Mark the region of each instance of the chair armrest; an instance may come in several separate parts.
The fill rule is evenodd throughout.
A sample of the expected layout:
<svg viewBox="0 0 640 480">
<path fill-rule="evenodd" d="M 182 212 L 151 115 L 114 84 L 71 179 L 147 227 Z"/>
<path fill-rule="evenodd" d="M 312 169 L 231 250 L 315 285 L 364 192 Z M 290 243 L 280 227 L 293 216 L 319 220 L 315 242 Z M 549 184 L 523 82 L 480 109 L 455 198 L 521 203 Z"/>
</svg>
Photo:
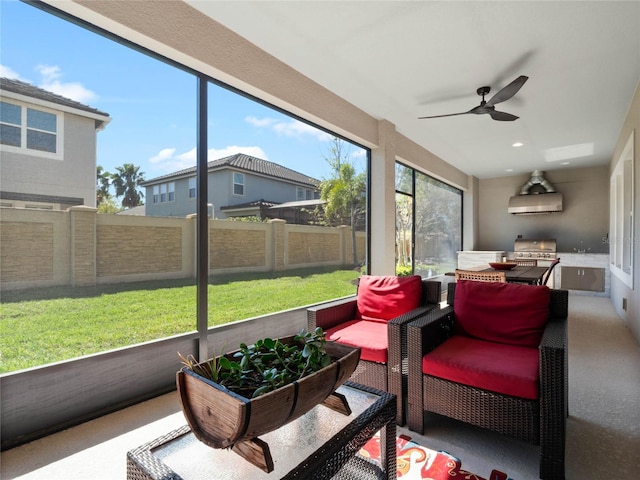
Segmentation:
<svg viewBox="0 0 640 480">
<path fill-rule="evenodd" d="M 421 377 L 422 367 L 422 358 L 427 352 L 432 350 L 438 345 L 451 336 L 453 328 L 453 324 L 454 316 L 453 307 L 449 306 L 442 309 L 435 309 L 413 321 L 407 325 L 407 351 L 409 371 L 409 376 L 416 375 L 413 379 Z"/>
<path fill-rule="evenodd" d="M 540 354 L 540 366 L 541 382 L 554 377 L 557 373 L 564 375 L 567 365 L 568 322 L 567 318 L 551 318 L 545 327 L 539 348 Z"/>
<path fill-rule="evenodd" d="M 558 349 L 565 350 L 567 347 L 567 324 L 568 322 L 566 318 L 551 318 L 545 327 L 540 345 L 540 349 Z"/>
<path fill-rule="evenodd" d="M 407 392 L 408 377 L 407 352 L 407 326 L 412 322 L 429 314 L 429 312 L 439 309 L 437 304 L 427 304 L 419 307 L 411 311 L 397 317 L 388 322 L 388 348 L 387 371 L 388 392 L 398 395 L 398 401 L 404 403 Z M 399 413 L 397 421 L 401 425 L 405 423 L 405 414 L 403 408 Z"/>
<path fill-rule="evenodd" d="M 388 321 L 389 329 L 389 344 L 391 347 L 392 340 L 398 342 L 402 341 L 406 344 L 403 339 L 398 336 L 402 333 L 402 337 L 405 337 L 404 332 L 406 329 L 405 325 L 414 320 L 421 317 L 439 307 L 439 303 L 441 284 L 442 283 L 438 281 L 422 280 L 422 304 L 414 309 Z"/>
<path fill-rule="evenodd" d="M 412 331 L 414 335 L 419 333 L 423 336 L 425 332 L 430 334 L 430 335 L 444 328 L 452 327 L 454 319 L 454 312 L 452 306 L 447 306 L 444 308 L 437 308 L 429 311 L 427 315 L 422 315 L 408 325 L 408 332 Z"/>
<path fill-rule="evenodd" d="M 453 307 L 449 306 L 442 309 L 434 309 L 408 324 L 406 333 L 407 342 L 408 375 L 407 398 L 407 420 L 408 428 L 419 433 L 423 433 L 423 400 L 422 391 L 423 387 L 422 364 L 422 358 L 424 354 L 432 349 L 451 335 L 454 314 Z"/>
<path fill-rule="evenodd" d="M 550 293 L 551 293 L 550 304 L 550 314 L 552 318 L 562 318 L 566 319 L 568 316 L 568 290 L 564 289 L 552 289 Z"/>
<path fill-rule="evenodd" d="M 328 329 L 347 321 L 354 319 L 356 316 L 356 295 L 314 306 L 307 309 L 307 328 L 310 332 L 314 331 L 316 327 L 320 327 L 325 331 Z"/>
<path fill-rule="evenodd" d="M 540 379 L 541 397 L 543 404 L 556 403 L 562 404 L 567 401 L 566 395 L 568 374 L 568 359 L 567 336 L 568 323 L 567 319 L 552 319 L 546 325 L 539 348 L 540 354 Z"/>
<path fill-rule="evenodd" d="M 553 455 L 553 452 L 564 452 L 566 433 L 566 419 L 568 415 L 568 367 L 567 326 L 568 322 L 566 318 L 556 318 L 550 320 L 545 329 L 539 349 L 540 353 L 539 367 L 540 383 L 540 400 L 541 436 L 545 438 L 542 448 L 542 457 Z"/>
<path fill-rule="evenodd" d="M 426 280 L 422 279 L 422 304 L 439 304 L 441 300 L 442 292 L 441 294 L 442 284 L 440 281 L 432 280 Z"/>
<path fill-rule="evenodd" d="M 425 318 L 431 311 L 439 310 L 438 305 L 434 304 L 430 304 L 421 306 L 413 310 L 388 321 L 388 358 L 389 365 L 394 366 L 400 365 L 401 361 L 407 356 L 407 325 L 416 320 Z"/>
</svg>

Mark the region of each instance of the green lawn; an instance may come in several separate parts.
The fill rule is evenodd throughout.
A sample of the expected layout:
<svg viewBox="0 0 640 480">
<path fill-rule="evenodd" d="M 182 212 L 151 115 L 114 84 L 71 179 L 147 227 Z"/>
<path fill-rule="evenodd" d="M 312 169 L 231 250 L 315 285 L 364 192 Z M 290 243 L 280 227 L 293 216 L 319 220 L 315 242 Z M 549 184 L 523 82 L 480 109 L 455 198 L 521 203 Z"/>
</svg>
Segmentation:
<svg viewBox="0 0 640 480">
<path fill-rule="evenodd" d="M 84 288 L 53 288 L 14 292 L 3 292 L 0 307 L 0 372 L 7 372 L 67 359 L 191 331 L 196 330 L 196 288 L 192 281 L 167 281 Z M 310 304 L 355 293 L 354 281 L 361 273 L 354 270 L 340 270 L 325 272 L 306 270 L 279 274 L 229 275 L 212 278 L 208 289 L 209 305 L 209 325 L 213 326 Z"/>
</svg>

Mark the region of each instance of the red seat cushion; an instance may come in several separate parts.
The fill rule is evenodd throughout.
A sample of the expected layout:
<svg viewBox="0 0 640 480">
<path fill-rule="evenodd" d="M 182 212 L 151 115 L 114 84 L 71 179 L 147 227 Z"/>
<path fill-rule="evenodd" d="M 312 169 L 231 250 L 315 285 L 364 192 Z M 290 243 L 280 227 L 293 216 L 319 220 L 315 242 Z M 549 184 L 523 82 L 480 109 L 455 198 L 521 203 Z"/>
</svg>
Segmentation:
<svg viewBox="0 0 640 480">
<path fill-rule="evenodd" d="M 328 340 L 334 340 L 347 345 L 361 348 L 361 360 L 383 363 L 387 363 L 388 353 L 388 327 L 387 323 L 355 319 L 343 323 L 326 331 L 325 335 Z"/>
<path fill-rule="evenodd" d="M 377 276 L 365 275 L 360 277 L 357 295 L 357 314 L 359 318 L 366 320 L 385 322 L 419 307 L 421 303 L 422 289 L 421 277 L 417 275 L 403 277 L 393 276 Z"/>
<path fill-rule="evenodd" d="M 537 348 L 532 348 L 494 343 L 462 336 L 454 335 L 423 357 L 422 364 L 423 373 L 462 384 L 520 398 L 531 399 L 537 399 L 539 394 L 539 352 Z"/>
<path fill-rule="evenodd" d="M 455 333 L 493 342 L 530 347 L 537 347 L 541 340 L 544 329 L 549 318 L 550 304 L 550 291 L 549 287 L 506 283 L 467 281 L 461 279 L 456 285 L 454 304 L 455 322 Z"/>
</svg>

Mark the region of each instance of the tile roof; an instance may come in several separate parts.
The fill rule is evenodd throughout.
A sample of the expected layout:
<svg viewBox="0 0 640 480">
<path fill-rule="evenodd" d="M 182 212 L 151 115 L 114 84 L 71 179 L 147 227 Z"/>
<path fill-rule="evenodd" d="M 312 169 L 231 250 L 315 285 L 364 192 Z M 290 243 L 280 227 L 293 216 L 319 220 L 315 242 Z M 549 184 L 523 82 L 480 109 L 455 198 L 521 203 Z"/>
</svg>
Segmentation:
<svg viewBox="0 0 640 480">
<path fill-rule="evenodd" d="M 22 95 L 62 105 L 103 116 L 109 117 L 109 114 L 89 106 L 54 93 L 21 81 L 4 77 L 0 77 L 0 89 Z"/>
<path fill-rule="evenodd" d="M 208 171 L 226 168 L 233 168 L 250 172 L 257 173 L 280 179 L 310 186 L 315 188 L 320 184 L 319 180 L 313 178 L 278 164 L 242 153 L 232 155 L 208 162 Z M 196 167 L 192 167 L 145 181 L 141 185 L 146 186 L 173 178 L 190 175 L 196 173 Z"/>
</svg>

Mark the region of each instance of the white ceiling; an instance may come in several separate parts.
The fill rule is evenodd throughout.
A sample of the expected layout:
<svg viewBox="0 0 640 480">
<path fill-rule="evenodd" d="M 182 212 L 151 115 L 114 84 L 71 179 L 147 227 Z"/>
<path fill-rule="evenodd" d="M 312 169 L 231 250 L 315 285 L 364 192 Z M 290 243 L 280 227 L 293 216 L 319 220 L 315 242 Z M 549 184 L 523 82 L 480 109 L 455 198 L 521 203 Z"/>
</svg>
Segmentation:
<svg viewBox="0 0 640 480">
<path fill-rule="evenodd" d="M 536 169 L 547 170 L 608 164 L 634 92 L 640 80 L 640 1 L 233 1 L 186 1 L 274 56 L 376 118 L 391 121 L 398 131 L 466 173 L 481 178 L 520 174 Z M 466 112 L 481 102 L 475 90 L 484 85 L 492 87 L 487 99 L 522 74 L 530 78 L 515 96 L 495 108 L 521 117 L 513 122 L 494 121 L 487 115 L 470 115 L 418 120 L 419 116 Z M 514 142 L 525 143 L 519 148 L 511 147 Z"/>
</svg>

